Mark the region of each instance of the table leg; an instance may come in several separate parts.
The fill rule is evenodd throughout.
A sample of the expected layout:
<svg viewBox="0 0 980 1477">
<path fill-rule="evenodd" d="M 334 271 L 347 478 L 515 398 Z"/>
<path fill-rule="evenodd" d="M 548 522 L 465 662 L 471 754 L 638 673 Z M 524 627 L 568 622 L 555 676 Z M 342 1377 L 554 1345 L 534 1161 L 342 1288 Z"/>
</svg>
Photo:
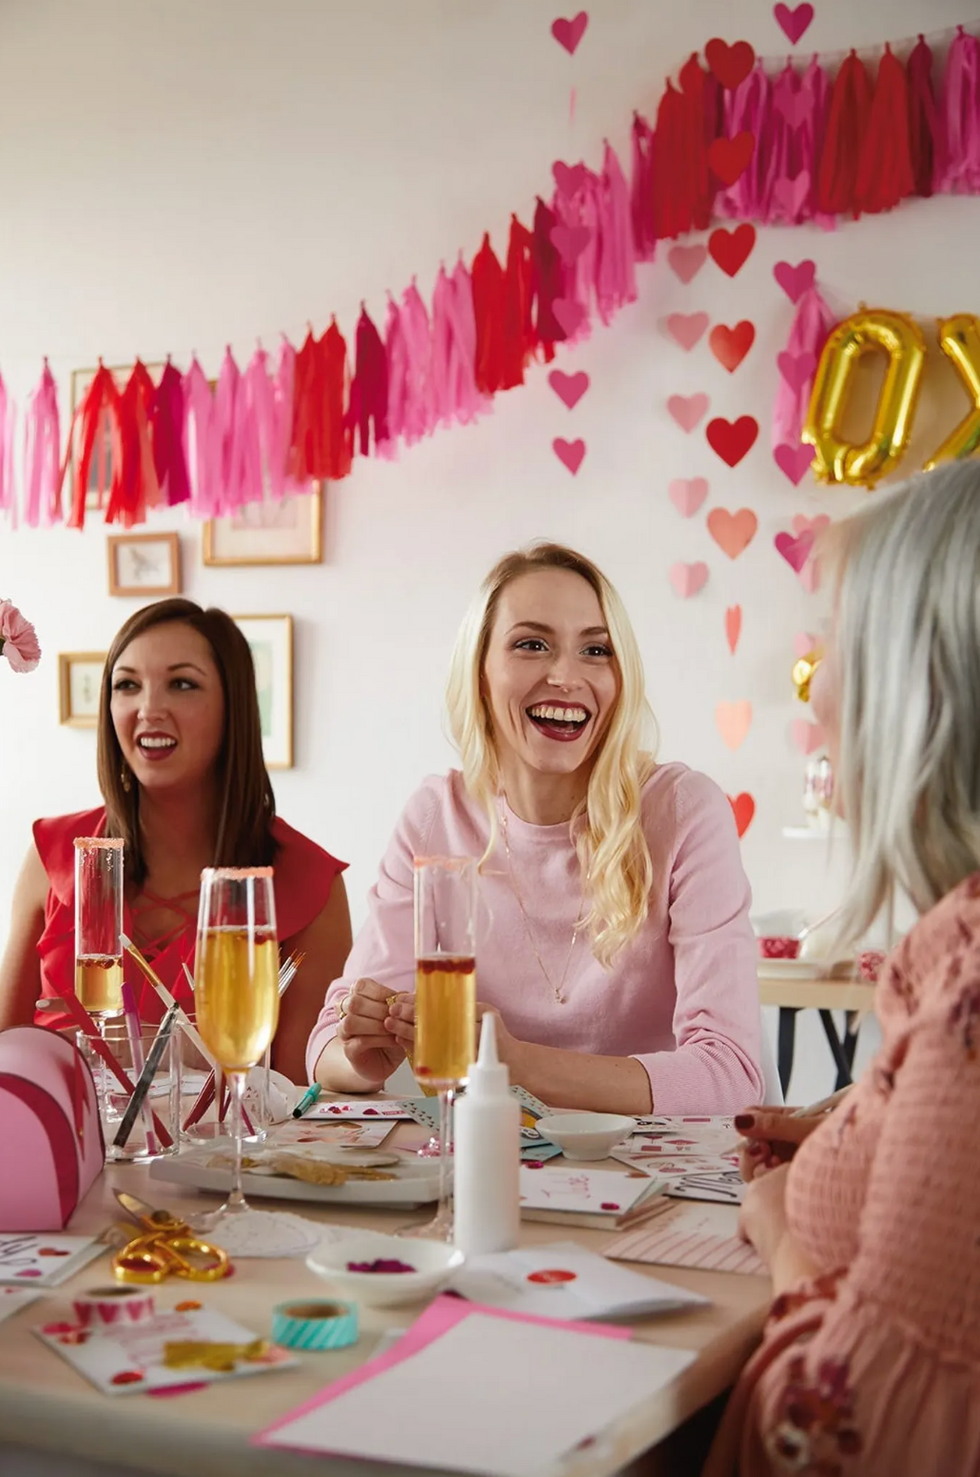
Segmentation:
<svg viewBox="0 0 980 1477">
<path fill-rule="evenodd" d="M 853 1057 L 853 1049 L 849 1060 L 846 1050 L 838 1035 L 832 1013 L 829 1009 L 820 1009 L 819 1014 L 838 1073 L 834 1090 L 838 1090 L 852 1083 L 851 1068 Z"/>
<path fill-rule="evenodd" d="M 784 1097 L 787 1093 L 793 1065 L 795 1038 L 796 1007 L 779 1006 L 777 1054 L 777 1063 L 778 1073 Z"/>
<path fill-rule="evenodd" d="M 859 1011 L 849 1011 L 845 1012 L 846 1030 L 842 1045 L 844 1054 L 848 1063 L 849 1072 L 853 1080 L 853 1067 L 860 1025 L 863 1013 Z"/>
</svg>

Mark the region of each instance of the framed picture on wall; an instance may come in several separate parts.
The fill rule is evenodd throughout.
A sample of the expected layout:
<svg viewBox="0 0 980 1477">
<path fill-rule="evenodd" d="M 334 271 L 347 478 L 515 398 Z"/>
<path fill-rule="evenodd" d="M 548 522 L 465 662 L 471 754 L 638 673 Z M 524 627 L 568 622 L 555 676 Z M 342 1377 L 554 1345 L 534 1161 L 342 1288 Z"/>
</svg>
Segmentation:
<svg viewBox="0 0 980 1477">
<path fill-rule="evenodd" d="M 320 563 L 323 559 L 323 510 L 324 484 L 320 483 L 312 494 L 285 498 L 278 502 L 271 500 L 246 505 L 236 513 L 206 521 L 202 533 L 203 563 L 209 566 L 246 566 Z"/>
<path fill-rule="evenodd" d="M 255 669 L 265 762 L 269 769 L 291 768 L 293 764 L 293 624 L 291 615 L 239 615 L 232 617 L 245 636 L 251 649 Z"/>
<path fill-rule="evenodd" d="M 102 677 L 107 653 L 59 653 L 59 721 L 62 725 L 96 728 Z"/>
<path fill-rule="evenodd" d="M 111 535 L 107 537 L 109 590 L 110 596 L 162 596 L 179 594 L 181 587 L 179 536 L 175 533 L 158 533 Z"/>
<path fill-rule="evenodd" d="M 86 506 L 87 510 L 99 509 L 103 504 L 112 481 L 112 431 L 108 418 L 104 416 L 100 434 L 97 438 L 89 472 Z M 97 368 L 72 370 L 71 379 L 71 424 L 73 424 L 76 409 L 83 401 L 97 372 Z M 108 367 L 117 389 L 123 390 L 132 372 L 133 364 Z M 165 366 L 161 363 L 151 363 L 146 366 L 155 383 L 159 382 Z M 72 470 L 71 496 L 74 497 L 74 470 Z"/>
</svg>

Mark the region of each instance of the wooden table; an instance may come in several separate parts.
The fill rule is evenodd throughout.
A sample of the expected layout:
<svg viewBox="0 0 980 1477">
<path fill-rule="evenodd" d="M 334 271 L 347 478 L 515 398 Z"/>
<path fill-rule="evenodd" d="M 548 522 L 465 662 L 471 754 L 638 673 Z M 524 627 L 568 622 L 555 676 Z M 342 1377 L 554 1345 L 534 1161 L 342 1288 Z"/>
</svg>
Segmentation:
<svg viewBox="0 0 980 1477">
<path fill-rule="evenodd" d="M 297 1370 L 217 1383 L 189 1394 L 166 1399 L 144 1395 L 102 1396 L 28 1331 L 33 1325 L 71 1316 L 71 1296 L 109 1280 L 107 1260 L 98 1260 L 73 1279 L 0 1325 L 0 1471 L 5 1471 L 3 1444 L 62 1454 L 57 1477 L 71 1477 L 71 1455 L 175 1477 L 310 1477 L 311 1459 L 289 1451 L 248 1446 L 248 1437 L 372 1355 L 383 1333 L 413 1322 L 423 1305 L 402 1309 L 361 1309 L 361 1339 L 352 1349 L 301 1355 Z M 634 1336 L 640 1340 L 697 1351 L 698 1357 L 674 1382 L 622 1421 L 596 1455 L 584 1453 L 574 1463 L 574 1477 L 605 1477 L 660 1441 L 732 1383 L 758 1340 L 771 1295 L 766 1278 L 637 1265 L 637 1269 L 704 1294 L 712 1304 L 694 1311 L 635 1320 Z M 233 1278 L 218 1284 L 169 1283 L 156 1291 L 157 1305 L 166 1309 L 190 1294 L 258 1333 L 268 1334 L 272 1305 L 288 1299 L 330 1296 L 327 1288 L 301 1260 L 253 1260 L 240 1260 Z M 70 1230 L 98 1234 L 117 1213 L 112 1188 L 125 1188 L 156 1205 L 200 1210 L 203 1197 L 151 1179 L 143 1166 L 109 1166 L 78 1211 Z M 267 1203 L 317 1220 L 392 1231 L 419 1214 L 276 1201 Z M 521 1241 L 531 1246 L 569 1238 L 596 1250 L 609 1238 L 602 1232 L 524 1221 Z M 335 1477 L 392 1477 L 406 1470 L 338 1457 L 329 1459 Z M 723 1231 L 734 1231 L 736 1209 L 712 1206 Z M 417 1129 L 407 1125 L 396 1130 L 404 1143 Z"/>
<path fill-rule="evenodd" d="M 876 985 L 852 979 L 819 978 L 806 980 L 780 979 L 759 976 L 760 1004 L 779 1007 L 777 1063 L 783 1094 L 787 1092 L 792 1069 L 795 1041 L 796 1014 L 801 1009 L 817 1009 L 837 1070 L 836 1089 L 850 1084 L 861 1016 L 873 1009 Z M 843 1037 L 839 1035 L 832 1011 L 844 1010 L 846 1023 Z"/>
</svg>

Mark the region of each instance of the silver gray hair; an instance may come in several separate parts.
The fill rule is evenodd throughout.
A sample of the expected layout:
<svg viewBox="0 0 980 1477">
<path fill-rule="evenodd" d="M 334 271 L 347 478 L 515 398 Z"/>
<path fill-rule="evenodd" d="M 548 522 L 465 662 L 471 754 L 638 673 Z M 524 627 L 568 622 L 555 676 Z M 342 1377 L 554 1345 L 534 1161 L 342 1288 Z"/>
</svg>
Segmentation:
<svg viewBox="0 0 980 1477">
<path fill-rule="evenodd" d="M 835 645 L 839 673 L 840 741 L 836 780 L 853 841 L 854 859 L 849 895 L 839 917 L 841 936 L 859 939 L 884 906 L 891 914 L 897 885 L 921 915 L 980 866 L 980 462 L 953 462 L 914 478 L 833 530 L 831 545 L 839 543 L 840 559 Z"/>
</svg>

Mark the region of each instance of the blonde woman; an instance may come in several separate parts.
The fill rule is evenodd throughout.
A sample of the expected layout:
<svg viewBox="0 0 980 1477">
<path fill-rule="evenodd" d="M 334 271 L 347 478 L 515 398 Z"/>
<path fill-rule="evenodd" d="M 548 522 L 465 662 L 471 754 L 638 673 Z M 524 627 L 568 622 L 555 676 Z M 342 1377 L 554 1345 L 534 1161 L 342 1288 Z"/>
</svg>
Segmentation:
<svg viewBox="0 0 980 1477">
<path fill-rule="evenodd" d="M 863 1079 L 808 1136 L 788 1165 L 755 1172 L 742 1208 L 742 1230 L 771 1268 L 775 1299 L 763 1343 L 740 1380 L 707 1470 L 712 1477 L 823 1474 L 832 1477 L 975 1477 L 980 1473 L 980 1186 L 977 1174 L 977 1126 L 980 1121 L 980 466 L 968 460 L 918 478 L 834 531 L 839 566 L 834 637 L 811 689 L 814 708 L 829 736 L 839 799 L 855 852 L 842 933 L 857 938 L 901 890 L 921 915 L 879 975 L 875 1006 L 884 1040 Z M 745 1114 L 744 1130 L 754 1136 L 758 1114 Z"/>
<path fill-rule="evenodd" d="M 478 940 L 477 975 L 481 1006 L 499 1011 L 498 1041 L 514 1080 L 551 1105 L 636 1113 L 728 1113 L 760 1094 L 760 1026 L 754 941 L 748 918 L 750 895 L 729 802 L 713 781 L 678 764 L 658 765 L 639 746 L 647 710 L 640 655 L 627 615 L 612 586 L 589 560 L 559 545 L 543 544 L 504 557 L 490 572 L 463 623 L 452 660 L 447 697 L 451 728 L 463 769 L 427 779 L 406 805 L 370 896 L 370 914 L 340 978 L 331 985 L 307 1052 L 311 1079 L 340 1092 L 376 1091 L 403 1059 L 414 1038 L 413 857 L 444 853 L 481 857 L 484 930 Z"/>
</svg>

